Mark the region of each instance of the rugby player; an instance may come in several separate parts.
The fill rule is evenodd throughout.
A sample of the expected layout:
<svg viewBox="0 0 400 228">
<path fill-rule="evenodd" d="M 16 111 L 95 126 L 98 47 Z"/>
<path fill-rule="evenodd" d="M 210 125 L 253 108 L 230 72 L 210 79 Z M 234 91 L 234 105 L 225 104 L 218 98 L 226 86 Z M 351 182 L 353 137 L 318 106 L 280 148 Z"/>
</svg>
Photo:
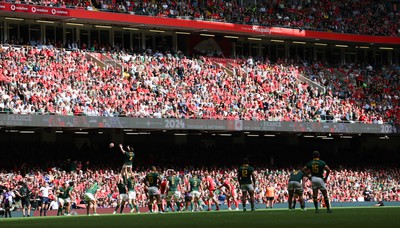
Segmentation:
<svg viewBox="0 0 400 228">
<path fill-rule="evenodd" d="M 158 207 L 158 212 L 161 213 L 163 212 L 160 195 L 159 186 L 162 180 L 160 176 L 157 172 L 156 166 L 152 166 L 150 171 L 146 176 L 144 181 L 148 189 L 149 200 L 148 204 L 149 212 L 152 213 L 153 211 L 153 204 L 156 199 Z"/>
<path fill-rule="evenodd" d="M 45 216 L 47 215 L 47 211 L 49 208 L 50 203 L 49 196 L 49 190 L 50 190 L 54 189 L 48 185 L 50 184 L 48 182 L 44 182 L 44 183 L 40 189 L 39 189 L 41 197 L 40 215 L 41 217 L 43 212 L 44 217 Z"/>
<path fill-rule="evenodd" d="M 226 190 L 222 192 L 226 195 L 227 204 L 228 206 L 228 210 L 232 210 L 231 205 L 232 200 L 235 204 L 236 209 L 234 210 L 239 210 L 238 205 L 236 190 L 229 177 L 228 175 L 224 180 L 221 178 L 222 185 L 217 188 L 222 190 L 223 186 L 225 189 Z"/>
<path fill-rule="evenodd" d="M 290 212 L 294 207 L 295 203 L 293 203 L 293 199 L 297 198 L 298 197 L 300 204 L 302 210 L 305 211 L 305 202 L 303 197 L 303 193 L 307 176 L 300 170 L 295 170 L 290 173 L 290 175 L 288 183 L 288 189 L 289 195 L 288 202 Z"/>
<path fill-rule="evenodd" d="M 93 215 L 98 215 L 96 210 L 97 208 L 97 202 L 96 197 L 97 193 L 100 189 L 100 187 L 97 182 L 98 181 L 89 180 L 90 182 L 90 187 L 87 188 L 84 197 L 86 205 L 87 213 L 88 217 L 90 214 L 90 210 L 91 206 L 93 210 Z"/>
<path fill-rule="evenodd" d="M 128 196 L 127 194 L 125 178 L 119 176 L 119 181 L 117 185 L 117 186 L 119 193 L 118 199 L 117 201 L 117 205 L 113 213 L 114 214 L 116 214 L 119 207 L 121 207 L 120 212 L 121 213 L 122 213 L 125 205 L 128 201 Z"/>
<path fill-rule="evenodd" d="M 74 188 L 73 189 L 74 183 L 75 182 L 70 182 L 69 181 L 68 186 L 64 194 L 64 203 L 65 211 L 65 215 L 69 216 L 70 215 L 69 212 L 71 207 L 71 203 L 72 195 Z"/>
<path fill-rule="evenodd" d="M 206 211 L 211 211 L 212 204 L 211 203 L 213 202 L 215 204 L 217 212 L 219 210 L 219 206 L 218 202 L 216 198 L 215 191 L 216 190 L 215 183 L 211 176 L 207 173 L 209 172 L 205 172 L 205 178 L 204 180 L 205 184 L 204 184 L 208 192 L 208 195 L 206 195 L 206 203 L 208 207 L 208 210 Z"/>
<path fill-rule="evenodd" d="M 319 213 L 318 204 L 318 190 L 320 190 L 324 198 L 325 203 L 327 208 L 327 213 L 332 213 L 332 210 L 330 209 L 330 205 L 326 187 L 326 182 L 328 178 L 331 171 L 329 167 L 324 161 L 320 160 L 320 155 L 319 151 L 314 151 L 313 154 L 313 160 L 312 160 L 303 168 L 303 172 L 308 173 L 310 173 L 311 177 L 312 186 L 313 192 L 313 200 L 315 208 L 316 213 Z M 324 178 L 324 171 L 326 171 L 325 176 Z"/>
<path fill-rule="evenodd" d="M 190 178 L 189 182 L 191 199 L 192 209 L 192 211 L 198 211 L 200 206 L 201 206 L 199 201 L 201 197 L 202 187 L 201 181 L 198 177 L 197 174 L 194 174 L 192 178 Z"/>
<path fill-rule="evenodd" d="M 135 184 L 135 178 L 133 173 L 131 173 L 127 179 L 128 197 L 128 203 L 131 210 L 130 213 L 132 213 L 136 210 L 137 213 L 141 213 L 140 212 L 136 203 L 136 199 Z"/>
<path fill-rule="evenodd" d="M 58 216 L 62 215 L 63 209 L 65 204 L 66 194 L 68 186 L 67 182 L 63 182 L 59 188 L 58 188 L 56 192 L 57 194 L 58 209 L 57 216 Z"/>
<path fill-rule="evenodd" d="M 178 175 L 179 175 L 179 173 L 174 171 L 170 171 L 170 176 L 168 176 L 167 181 L 167 193 L 168 191 L 167 200 L 167 209 L 170 208 L 173 210 L 172 200 L 173 198 L 173 202 L 176 204 L 177 208 L 177 212 L 181 210 L 180 204 L 181 192 L 178 190 L 182 189 L 181 186 L 181 180 Z"/>
<path fill-rule="evenodd" d="M 238 173 L 237 175 L 239 184 L 242 191 L 242 197 L 243 211 L 246 211 L 246 207 L 247 193 L 249 193 L 250 197 L 251 210 L 253 211 L 255 210 L 254 205 L 254 187 L 255 181 L 254 168 L 250 166 L 249 165 L 249 159 L 244 157 L 243 161 L 243 165 L 238 169 Z"/>
<path fill-rule="evenodd" d="M 134 148 L 129 146 L 128 144 L 127 149 L 127 151 L 125 151 L 122 144 L 119 144 L 120 149 L 124 156 L 124 163 L 122 167 L 121 173 L 124 174 L 128 174 L 132 173 L 132 169 L 133 159 L 135 155 L 133 151 L 134 151 Z"/>
</svg>

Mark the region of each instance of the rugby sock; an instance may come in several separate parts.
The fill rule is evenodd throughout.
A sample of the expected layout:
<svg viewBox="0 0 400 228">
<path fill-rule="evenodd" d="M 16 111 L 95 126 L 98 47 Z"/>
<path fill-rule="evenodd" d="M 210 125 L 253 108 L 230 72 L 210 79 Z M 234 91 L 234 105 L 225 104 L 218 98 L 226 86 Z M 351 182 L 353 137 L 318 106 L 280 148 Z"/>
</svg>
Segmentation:
<svg viewBox="0 0 400 228">
<path fill-rule="evenodd" d="M 327 207 L 327 210 L 330 210 L 330 204 L 329 199 L 330 198 L 326 197 L 324 199 L 326 207 Z"/>
<path fill-rule="evenodd" d="M 61 215 L 62 213 L 62 208 L 61 206 L 58 210 L 57 215 Z"/>
<path fill-rule="evenodd" d="M 292 197 L 290 194 L 288 198 L 288 203 L 289 209 L 290 209 L 294 208 L 292 206 Z"/>
<path fill-rule="evenodd" d="M 318 202 L 317 198 L 313 198 L 313 202 L 316 210 L 318 209 Z"/>
<path fill-rule="evenodd" d="M 296 202 L 298 201 L 294 200 L 293 203 L 292 207 L 294 210 L 296 206 Z"/>
<path fill-rule="evenodd" d="M 48 209 L 44 208 L 44 216 L 48 215 L 47 214 L 47 210 Z"/>
<path fill-rule="evenodd" d="M 164 212 L 164 210 L 161 203 L 159 203 L 158 206 L 158 211 L 160 212 Z M 138 213 L 139 211 L 137 207 L 136 205 L 137 211 Z"/>
<path fill-rule="evenodd" d="M 130 209 L 133 209 L 133 204 L 129 204 Z"/>
<path fill-rule="evenodd" d="M 152 209 L 152 205 L 150 203 L 148 206 L 150 212 L 154 211 Z"/>
<path fill-rule="evenodd" d="M 172 209 L 171 204 L 171 202 L 169 200 L 167 203 L 167 209 L 170 208 Z"/>
<path fill-rule="evenodd" d="M 115 211 L 116 213 L 120 205 L 117 205 L 115 209 Z"/>
<path fill-rule="evenodd" d="M 41 207 L 40 212 L 40 216 L 42 216 L 43 209 Z"/>
<path fill-rule="evenodd" d="M 177 205 L 177 211 L 180 211 L 181 207 L 179 202 L 175 204 Z"/>
<path fill-rule="evenodd" d="M 137 205 L 134 205 L 134 209 L 135 208 L 138 213 L 139 211 L 139 209 Z"/>
<path fill-rule="evenodd" d="M 236 201 L 235 199 L 234 204 L 235 202 L 235 207 L 238 208 L 239 207 L 238 204 L 239 204 L 237 199 Z"/>
<path fill-rule="evenodd" d="M 124 205 L 121 205 L 120 213 L 122 213 L 124 208 Z"/>
</svg>

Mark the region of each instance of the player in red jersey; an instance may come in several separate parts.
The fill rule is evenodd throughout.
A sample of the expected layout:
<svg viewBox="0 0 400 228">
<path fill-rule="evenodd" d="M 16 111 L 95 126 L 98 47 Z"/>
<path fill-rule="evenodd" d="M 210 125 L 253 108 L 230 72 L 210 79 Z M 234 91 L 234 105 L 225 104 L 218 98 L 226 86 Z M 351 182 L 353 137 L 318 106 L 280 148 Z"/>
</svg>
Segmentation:
<svg viewBox="0 0 400 228">
<path fill-rule="evenodd" d="M 214 202 L 217 212 L 219 209 L 219 205 L 215 195 L 214 192 L 216 190 L 215 183 L 211 176 L 206 172 L 205 174 L 205 178 L 204 180 L 205 184 L 204 185 L 208 191 L 208 196 L 206 196 L 206 202 L 208 207 L 208 211 L 211 211 L 211 202 Z"/>
<path fill-rule="evenodd" d="M 162 203 L 161 202 L 162 207 L 161 205 L 161 211 L 165 212 L 164 211 L 164 207 L 166 203 L 165 202 L 166 196 L 167 180 L 168 179 L 164 178 L 163 179 L 160 185 L 160 195 Z"/>
<path fill-rule="evenodd" d="M 223 192 L 226 196 L 226 198 L 228 206 L 228 210 L 231 210 L 231 202 L 233 201 L 235 205 L 236 209 L 234 210 L 239 210 L 238 206 L 238 202 L 237 197 L 236 190 L 229 177 L 230 176 L 226 176 L 224 181 L 222 177 L 221 179 L 222 185 L 217 188 L 222 190 L 223 187 L 225 187 L 225 191 L 224 189 Z"/>
</svg>

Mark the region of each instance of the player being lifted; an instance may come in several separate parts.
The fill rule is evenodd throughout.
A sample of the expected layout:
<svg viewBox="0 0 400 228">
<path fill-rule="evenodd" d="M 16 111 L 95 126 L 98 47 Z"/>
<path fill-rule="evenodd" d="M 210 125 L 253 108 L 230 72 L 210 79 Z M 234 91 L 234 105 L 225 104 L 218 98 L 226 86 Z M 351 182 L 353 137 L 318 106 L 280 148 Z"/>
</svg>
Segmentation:
<svg viewBox="0 0 400 228">
<path fill-rule="evenodd" d="M 97 193 L 100 189 L 100 187 L 97 181 L 89 180 L 90 184 L 88 188 L 86 190 L 84 197 L 86 204 L 87 215 L 90 215 L 90 209 L 91 207 L 93 211 L 93 215 L 97 216 L 98 215 L 96 210 L 97 208 L 97 201 L 96 199 Z"/>
<path fill-rule="evenodd" d="M 302 170 L 295 170 L 290 173 L 290 175 L 288 185 L 289 198 L 288 199 L 289 210 L 290 210 L 294 209 L 292 205 L 293 205 L 293 199 L 297 197 L 299 198 L 300 205 L 302 210 L 305 211 L 305 202 L 303 197 L 303 193 L 307 177 Z"/>
<path fill-rule="evenodd" d="M 113 213 L 114 214 L 116 214 L 119 207 L 121 207 L 120 212 L 121 213 L 122 213 L 125 205 L 128 201 L 128 197 L 126 189 L 126 181 L 123 177 L 119 176 L 119 180 L 117 186 L 119 193 L 118 199 L 117 201 L 117 205 Z"/>
<path fill-rule="evenodd" d="M 316 213 L 319 213 L 318 204 L 318 190 L 320 190 L 324 198 L 325 203 L 327 208 L 327 213 L 332 213 L 332 209 L 331 211 L 330 206 L 329 199 L 327 193 L 326 186 L 325 182 L 326 182 L 331 170 L 328 166 L 324 161 L 320 160 L 320 155 L 319 151 L 314 151 L 313 154 L 313 160 L 308 163 L 303 169 L 303 171 L 307 173 L 309 172 L 311 174 L 311 178 L 313 193 L 313 200 L 316 211 Z M 324 171 L 326 171 L 325 178 L 324 175 Z"/>
<path fill-rule="evenodd" d="M 198 211 L 200 206 L 201 206 L 199 201 L 201 197 L 202 188 L 201 181 L 198 177 L 197 174 L 194 174 L 192 178 L 190 178 L 189 182 L 190 188 L 191 202 L 192 206 L 192 211 Z"/>
<path fill-rule="evenodd" d="M 128 145 L 127 147 L 127 151 L 125 151 L 122 144 L 119 144 L 120 149 L 124 156 L 124 163 L 122 168 L 121 173 L 126 174 L 128 174 L 132 173 L 132 166 L 133 160 L 135 155 L 133 151 L 134 151 L 134 148 Z"/>
<path fill-rule="evenodd" d="M 179 211 L 181 210 L 180 205 L 180 200 L 181 194 L 179 190 L 182 189 L 181 184 L 181 180 L 179 177 L 177 172 L 172 170 L 168 172 L 170 174 L 167 179 L 167 193 L 168 191 L 167 199 L 167 209 L 170 207 L 173 212 L 172 199 L 173 199 L 177 207 L 177 211 Z"/>
<path fill-rule="evenodd" d="M 255 182 L 254 169 L 253 167 L 249 166 L 249 161 L 248 157 L 243 159 L 243 164 L 238 170 L 238 180 L 240 187 L 242 191 L 242 197 L 243 211 L 246 211 L 246 209 L 247 193 L 249 193 L 250 197 L 251 210 L 253 211 L 255 210 L 254 205 L 254 186 Z"/>
<path fill-rule="evenodd" d="M 158 207 L 158 212 L 161 213 L 163 212 L 162 205 L 160 195 L 159 186 L 162 181 L 161 177 L 159 175 L 155 166 L 151 166 L 151 170 L 146 176 L 144 181 L 148 189 L 149 200 L 148 204 L 149 212 L 152 213 L 153 211 L 153 204 L 156 199 Z"/>
</svg>

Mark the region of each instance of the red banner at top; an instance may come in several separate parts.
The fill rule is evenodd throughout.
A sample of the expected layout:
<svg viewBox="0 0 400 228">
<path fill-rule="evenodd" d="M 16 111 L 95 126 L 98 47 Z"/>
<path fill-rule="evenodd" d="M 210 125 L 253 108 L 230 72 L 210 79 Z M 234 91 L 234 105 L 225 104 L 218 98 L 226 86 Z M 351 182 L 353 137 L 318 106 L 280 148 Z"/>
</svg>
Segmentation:
<svg viewBox="0 0 400 228">
<path fill-rule="evenodd" d="M 296 38 L 316 39 L 323 40 L 331 40 L 345 42 L 391 44 L 400 45 L 400 37 L 378 36 L 347 34 L 328 32 L 324 32 L 286 28 L 249 25 L 227 23 L 206 21 L 168 18 L 145 16 L 106 12 L 92 11 L 81 9 L 71 9 L 20 4 L 4 3 L 0 3 L 0 11 L 4 11 L 20 13 L 29 13 L 62 17 L 66 16 L 76 18 L 76 22 L 79 22 L 79 19 L 102 22 L 106 21 L 109 23 L 129 25 L 142 25 L 160 28 L 178 28 L 183 30 L 188 29 L 197 29 L 209 32 L 220 32 L 228 34 L 237 34 L 263 36 L 271 38 L 276 37 L 281 38 L 285 37 Z"/>
<path fill-rule="evenodd" d="M 23 13 L 44 14 L 58 16 L 70 16 L 70 9 L 62 8 L 48 7 L 35 5 L 17 4 L 4 3 L 0 3 L 0 10 L 2 11 L 6 11 L 22 13 Z"/>
</svg>

